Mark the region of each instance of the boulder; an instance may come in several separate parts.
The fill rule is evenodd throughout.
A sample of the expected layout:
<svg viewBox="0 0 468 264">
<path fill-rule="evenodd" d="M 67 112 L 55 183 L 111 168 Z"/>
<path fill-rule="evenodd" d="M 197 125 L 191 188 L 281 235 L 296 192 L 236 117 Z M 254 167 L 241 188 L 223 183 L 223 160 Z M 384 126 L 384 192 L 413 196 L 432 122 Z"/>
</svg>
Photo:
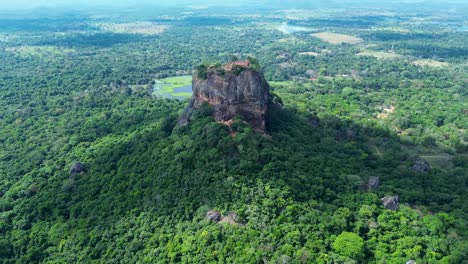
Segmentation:
<svg viewBox="0 0 468 264">
<path fill-rule="evenodd" d="M 405 263 L 407 264 L 416 264 L 416 261 L 414 260 L 410 260 Z"/>
<path fill-rule="evenodd" d="M 380 178 L 376 176 L 372 176 L 368 179 L 367 188 L 369 190 L 374 190 L 378 188 L 380 184 Z"/>
<path fill-rule="evenodd" d="M 382 199 L 383 205 L 386 209 L 393 210 L 398 210 L 399 208 L 399 196 L 397 195 L 393 196 L 387 196 Z"/>
<path fill-rule="evenodd" d="M 262 74 L 252 69 L 246 63 L 245 67 L 236 66 L 231 72 L 229 67 L 211 67 L 206 69 L 206 74 L 199 74 L 203 69 L 194 72 L 192 84 L 193 94 L 189 103 L 178 122 L 178 126 L 183 126 L 189 123 L 194 112 L 205 104 L 211 105 L 213 109 L 212 115 L 217 122 L 230 125 L 234 117 L 239 116 L 242 120 L 247 122 L 256 132 L 266 133 L 267 126 L 269 105 L 272 98 L 269 85 Z"/>
<path fill-rule="evenodd" d="M 421 158 L 418 158 L 415 162 L 413 166 L 412 167 L 413 170 L 419 173 L 425 173 L 429 172 L 431 168 L 429 163 L 425 160 Z"/>
<path fill-rule="evenodd" d="M 77 162 L 75 163 L 71 166 L 70 171 L 69 170 L 70 175 L 78 174 L 86 172 L 86 168 L 81 162 Z"/>
<path fill-rule="evenodd" d="M 222 217 L 221 213 L 215 210 L 209 210 L 207 213 L 207 219 L 214 222 L 219 222 L 222 218 Z"/>
</svg>

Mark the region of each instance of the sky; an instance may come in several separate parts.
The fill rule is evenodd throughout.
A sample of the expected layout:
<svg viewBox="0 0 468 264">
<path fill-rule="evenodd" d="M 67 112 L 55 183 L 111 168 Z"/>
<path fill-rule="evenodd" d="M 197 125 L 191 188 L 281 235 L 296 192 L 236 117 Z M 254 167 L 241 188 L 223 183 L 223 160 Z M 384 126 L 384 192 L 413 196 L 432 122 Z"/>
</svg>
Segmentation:
<svg viewBox="0 0 468 264">
<path fill-rule="evenodd" d="M 212 5 L 215 4 L 226 3 L 226 1 L 214 0 L 199 0 L 195 1 L 185 0 L 0 0 L 0 8 L 5 8 L 14 9 L 12 8 L 28 9 L 40 7 L 74 7 L 97 6 L 108 6 L 112 7 L 119 6 L 146 5 L 187 5 L 187 6 L 191 5 L 208 4 Z M 229 2 L 235 3 L 254 2 L 258 2 L 254 0 L 231 0 Z"/>
<path fill-rule="evenodd" d="M 261 3 L 267 6 L 272 4 L 281 5 L 286 7 L 292 3 L 303 6 L 333 2 L 334 1 L 312 0 L 230 0 L 228 1 L 216 0 L 135 0 L 0 0 L 0 10 L 23 9 L 34 9 L 39 7 L 66 8 L 83 8 L 96 6 L 100 7 L 105 6 L 109 7 L 138 6 L 151 4 L 152 5 L 180 5 L 184 6 L 207 5 L 238 5 L 257 4 Z M 425 3 L 430 2 L 443 4 L 449 2 L 453 4 L 460 4 L 468 2 L 467 0 L 372 0 L 334 0 L 335 3 L 342 3 L 345 5 L 356 4 L 364 2 L 371 3 L 375 3 L 381 1 L 386 4 L 397 3 Z"/>
</svg>

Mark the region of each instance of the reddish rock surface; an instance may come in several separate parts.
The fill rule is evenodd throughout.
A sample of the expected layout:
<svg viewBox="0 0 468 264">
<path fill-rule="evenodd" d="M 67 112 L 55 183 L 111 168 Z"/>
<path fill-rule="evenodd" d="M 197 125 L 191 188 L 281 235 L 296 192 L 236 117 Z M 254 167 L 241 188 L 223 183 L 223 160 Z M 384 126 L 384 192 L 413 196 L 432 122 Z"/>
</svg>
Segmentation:
<svg viewBox="0 0 468 264">
<path fill-rule="evenodd" d="M 206 79 L 199 78 L 196 72 L 194 73 L 192 86 L 193 92 L 190 102 L 179 121 L 179 125 L 184 125 L 190 122 L 191 117 L 194 110 L 199 108 L 205 103 L 210 104 L 214 110 L 213 115 L 216 121 L 226 123 L 231 121 L 235 116 L 239 116 L 245 121 L 249 123 L 254 130 L 262 133 L 266 133 L 268 108 L 270 100 L 270 89 L 269 85 L 262 74 L 245 66 L 240 73 L 236 74 L 230 70 L 220 74 L 219 69 L 209 68 Z"/>
</svg>

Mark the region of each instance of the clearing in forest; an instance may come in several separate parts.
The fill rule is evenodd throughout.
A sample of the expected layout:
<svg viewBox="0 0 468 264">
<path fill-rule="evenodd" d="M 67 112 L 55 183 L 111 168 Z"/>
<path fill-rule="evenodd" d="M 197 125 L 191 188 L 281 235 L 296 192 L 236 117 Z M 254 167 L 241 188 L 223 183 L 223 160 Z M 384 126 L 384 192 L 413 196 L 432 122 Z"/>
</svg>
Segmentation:
<svg viewBox="0 0 468 264">
<path fill-rule="evenodd" d="M 375 51 L 369 50 L 363 50 L 356 55 L 361 56 L 369 56 L 374 57 L 378 59 L 399 59 L 403 57 L 402 55 L 390 52 Z"/>
<path fill-rule="evenodd" d="M 313 36 L 318 38 L 331 44 L 335 44 L 335 45 L 344 43 L 351 44 L 357 44 L 363 41 L 362 39 L 354 36 L 329 32 L 320 32 L 322 33 L 318 33 L 310 34 Z"/>
<path fill-rule="evenodd" d="M 379 119 L 383 119 L 387 118 L 389 114 L 393 113 L 395 110 L 395 106 L 393 105 L 391 105 L 387 107 L 382 107 L 382 112 L 380 113 L 378 113 L 377 118 Z"/>
<path fill-rule="evenodd" d="M 159 96 L 170 98 L 176 98 L 180 99 L 189 98 L 192 94 L 192 75 L 185 75 L 183 76 L 172 77 L 161 79 L 156 80 L 153 89 L 153 94 Z"/>
<path fill-rule="evenodd" d="M 301 52 L 297 54 L 305 56 L 311 56 L 315 57 L 320 55 L 319 53 L 315 52 Z"/>
<path fill-rule="evenodd" d="M 438 68 L 448 67 L 450 64 L 446 62 L 442 62 L 430 59 L 418 59 L 420 60 L 413 61 L 412 64 L 419 66 L 426 66 Z"/>
</svg>

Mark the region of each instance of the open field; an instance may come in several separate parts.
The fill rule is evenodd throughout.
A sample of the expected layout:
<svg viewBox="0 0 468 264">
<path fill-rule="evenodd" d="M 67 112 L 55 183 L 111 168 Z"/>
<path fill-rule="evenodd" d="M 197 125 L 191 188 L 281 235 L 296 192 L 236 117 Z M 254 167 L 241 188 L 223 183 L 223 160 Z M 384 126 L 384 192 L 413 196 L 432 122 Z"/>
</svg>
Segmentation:
<svg viewBox="0 0 468 264">
<path fill-rule="evenodd" d="M 142 35 L 157 35 L 162 33 L 169 28 L 169 26 L 156 24 L 149 22 L 136 22 L 132 23 L 111 23 L 99 24 L 98 26 L 104 31 L 116 33 L 141 34 Z"/>
<path fill-rule="evenodd" d="M 315 52 L 301 52 L 297 54 L 300 54 L 298 55 L 309 56 L 313 56 L 315 57 L 320 55 L 319 53 Z"/>
<path fill-rule="evenodd" d="M 295 41 L 295 39 L 293 38 L 282 38 L 277 41 L 281 43 L 286 43 Z"/>
<path fill-rule="evenodd" d="M 318 33 L 310 34 L 313 36 L 318 38 L 331 44 L 335 44 L 335 45 L 344 43 L 351 44 L 357 44 L 363 41 L 362 39 L 354 36 L 329 32 L 320 32 L 322 33 Z"/>
<path fill-rule="evenodd" d="M 369 56 L 374 57 L 378 59 L 399 59 L 403 57 L 402 55 L 394 53 L 388 52 L 377 51 L 367 50 L 363 50 L 356 55 L 361 56 Z"/>
<path fill-rule="evenodd" d="M 412 64 L 419 66 L 426 66 L 438 68 L 448 67 L 450 64 L 446 62 L 441 62 L 436 60 L 428 59 L 418 59 L 420 60 L 413 61 Z"/>
</svg>

